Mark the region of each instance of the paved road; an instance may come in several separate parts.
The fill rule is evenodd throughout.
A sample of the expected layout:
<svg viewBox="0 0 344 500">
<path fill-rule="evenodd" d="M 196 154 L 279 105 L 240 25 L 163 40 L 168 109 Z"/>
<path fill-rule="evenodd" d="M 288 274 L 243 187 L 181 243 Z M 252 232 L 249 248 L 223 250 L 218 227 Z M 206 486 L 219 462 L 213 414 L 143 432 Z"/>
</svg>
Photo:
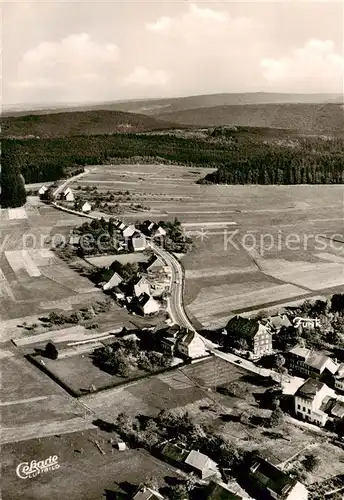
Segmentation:
<svg viewBox="0 0 344 500">
<path fill-rule="evenodd" d="M 183 272 L 181 264 L 175 256 L 163 248 L 157 245 L 150 239 L 149 244 L 155 254 L 159 256 L 167 264 L 171 270 L 171 279 L 169 305 L 169 311 L 173 321 L 178 324 L 191 330 L 196 332 L 196 330 L 186 314 L 183 302 Z M 228 362 L 237 364 L 239 362 L 242 367 L 250 371 L 258 374 L 262 376 L 272 376 L 276 381 L 280 379 L 280 375 L 273 370 L 258 367 L 250 361 L 230 353 L 225 353 L 219 350 L 217 345 L 202 336 L 201 336 L 205 344 L 208 351 Z M 103 216 L 106 220 L 111 217 L 107 214 L 98 214 Z M 291 378 L 284 376 L 286 382 Z M 89 172 L 86 170 L 83 176 Z M 90 219 L 95 217 L 89 215 Z M 66 180 L 67 183 L 72 180 Z"/>
</svg>

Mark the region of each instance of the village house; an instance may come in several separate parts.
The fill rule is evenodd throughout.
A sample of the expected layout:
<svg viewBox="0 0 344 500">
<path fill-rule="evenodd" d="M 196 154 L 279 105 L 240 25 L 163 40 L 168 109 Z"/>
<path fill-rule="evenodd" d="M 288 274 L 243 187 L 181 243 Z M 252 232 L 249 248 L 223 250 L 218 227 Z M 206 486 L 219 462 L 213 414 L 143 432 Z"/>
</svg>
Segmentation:
<svg viewBox="0 0 344 500">
<path fill-rule="evenodd" d="M 144 485 L 143 485 L 138 488 L 138 489 L 134 496 L 133 495 L 133 500 L 164 500 L 164 497 L 158 492 Z"/>
<path fill-rule="evenodd" d="M 227 324 L 225 331 L 226 334 L 230 339 L 237 340 L 241 339 L 247 342 L 249 354 L 253 358 L 258 358 L 264 355 L 270 354 L 272 351 L 272 337 L 269 326 L 256 319 L 250 319 L 238 316 L 234 316 Z"/>
<path fill-rule="evenodd" d="M 251 465 L 248 476 L 248 484 L 255 494 L 261 498 L 280 500 L 308 500 L 308 491 L 306 487 L 296 479 L 291 477 L 261 457 L 256 457 Z"/>
<path fill-rule="evenodd" d="M 146 293 L 142 293 L 138 298 L 137 302 L 137 306 L 140 312 L 144 315 L 148 315 L 157 313 L 160 309 L 160 304 L 152 297 L 148 294 Z"/>
<path fill-rule="evenodd" d="M 331 358 L 319 352 L 310 350 L 310 349 L 303 347 L 297 346 L 288 351 L 286 358 L 289 370 L 293 372 L 298 373 L 307 377 L 320 378 L 331 380 L 336 372 L 337 372 L 338 366 Z"/>
<path fill-rule="evenodd" d="M 143 251 L 146 249 L 147 245 L 146 239 L 144 235 L 138 232 L 136 232 L 132 237 L 130 240 L 130 244 L 129 245 L 131 250 L 135 252 L 139 251 Z"/>
<path fill-rule="evenodd" d="M 273 333 L 277 333 L 283 328 L 288 328 L 292 327 L 292 323 L 291 322 L 286 314 L 280 314 L 267 318 L 267 322 L 270 327 L 270 328 Z"/>
<path fill-rule="evenodd" d="M 166 230 L 156 223 L 148 220 L 147 220 L 143 222 L 142 227 L 142 231 L 148 236 L 152 238 L 162 237 L 166 235 Z"/>
<path fill-rule="evenodd" d="M 133 296 L 138 297 L 145 293 L 149 295 L 151 295 L 151 285 L 149 281 L 144 277 L 143 276 L 141 277 L 137 277 L 133 282 Z"/>
<path fill-rule="evenodd" d="M 180 337 L 177 342 L 177 348 L 178 352 L 184 356 L 188 357 L 193 359 L 201 357 L 206 355 L 206 351 L 204 342 L 201 338 L 197 333 L 198 332 L 188 330 L 185 334 Z"/>
<path fill-rule="evenodd" d="M 193 359 L 199 358 L 207 354 L 204 342 L 197 332 L 191 331 L 178 325 L 174 325 L 161 330 L 160 344 L 162 349 L 171 356 L 177 356 L 178 354 Z"/>
<path fill-rule="evenodd" d="M 82 203 L 80 208 L 83 213 L 87 213 L 91 211 L 92 209 L 92 207 L 89 202 L 85 201 L 87 202 Z"/>
<path fill-rule="evenodd" d="M 49 188 L 44 185 L 42 185 L 38 191 L 38 195 L 41 196 L 43 196 L 48 189 Z"/>
<path fill-rule="evenodd" d="M 111 289 L 111 292 L 113 296 L 114 296 L 117 301 L 124 301 L 126 297 L 124 292 L 119 286 L 115 286 L 115 287 Z"/>
<path fill-rule="evenodd" d="M 344 392 L 344 363 L 340 364 L 336 373 L 334 377 L 334 385 L 335 389 L 340 391 L 343 392 Z"/>
<path fill-rule="evenodd" d="M 127 239 L 132 237 L 137 231 L 135 226 L 134 225 L 130 225 L 125 227 L 120 231 L 122 232 L 122 236 Z"/>
<path fill-rule="evenodd" d="M 102 288 L 103 288 L 103 291 L 107 291 L 111 290 L 116 287 L 123 282 L 123 278 L 116 272 L 114 272 L 112 276 L 107 283 L 104 284 Z"/>
<path fill-rule="evenodd" d="M 320 320 L 316 318 L 309 318 L 295 317 L 293 320 L 293 325 L 295 328 L 299 328 L 304 329 L 302 328 L 312 329 L 320 327 Z"/>
<path fill-rule="evenodd" d="M 298 417 L 309 422 L 320 426 L 324 426 L 328 420 L 328 416 L 327 412 L 329 408 L 328 404 L 332 398 L 336 399 L 335 391 L 330 388 L 325 384 L 318 380 L 310 378 L 296 391 L 294 396 L 295 412 Z"/>
<path fill-rule="evenodd" d="M 146 264 L 145 267 L 145 271 L 149 274 L 156 274 L 164 272 L 165 268 L 165 265 L 161 258 L 155 255 L 153 255 Z"/>
<path fill-rule="evenodd" d="M 71 202 L 74 201 L 74 195 L 70 188 L 66 188 L 62 193 L 61 195 L 61 199 L 65 201 Z"/>
<path fill-rule="evenodd" d="M 213 477 L 222 478 L 218 468 L 218 464 L 206 455 L 195 450 L 191 450 L 185 461 L 186 466 L 192 471 L 196 473 L 201 479 L 207 479 Z"/>
<path fill-rule="evenodd" d="M 217 481 L 210 481 L 202 495 L 202 500 L 251 500 L 249 496 L 243 492 L 242 492 L 241 488 L 237 488 L 241 491 L 235 491 L 223 482 Z"/>
</svg>

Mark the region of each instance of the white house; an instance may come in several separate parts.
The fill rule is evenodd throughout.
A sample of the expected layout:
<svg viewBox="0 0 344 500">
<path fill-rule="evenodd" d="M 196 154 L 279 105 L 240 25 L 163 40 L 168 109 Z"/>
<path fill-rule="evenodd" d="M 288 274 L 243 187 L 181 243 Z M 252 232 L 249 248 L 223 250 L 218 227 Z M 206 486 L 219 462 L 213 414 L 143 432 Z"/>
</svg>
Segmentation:
<svg viewBox="0 0 344 500">
<path fill-rule="evenodd" d="M 144 277 L 138 277 L 134 283 L 133 292 L 133 296 L 139 297 L 144 293 L 151 295 L 151 286 L 148 280 Z"/>
<path fill-rule="evenodd" d="M 130 225 L 128 226 L 127 226 L 122 230 L 122 234 L 124 238 L 128 238 L 132 237 L 135 233 L 137 231 L 135 226 L 134 225 Z"/>
<path fill-rule="evenodd" d="M 74 195 L 70 188 L 68 188 L 64 190 L 61 196 L 61 198 L 65 201 L 74 201 Z"/>
<path fill-rule="evenodd" d="M 44 185 L 43 184 L 39 190 L 38 189 L 38 193 L 40 196 L 44 195 L 44 193 L 49 189 Z"/>
<path fill-rule="evenodd" d="M 164 497 L 158 492 L 157 491 L 143 485 L 144 486 L 140 486 L 133 498 L 133 500 L 164 500 Z"/>
<path fill-rule="evenodd" d="M 131 241 L 131 246 L 134 252 L 139 251 L 144 251 L 146 248 L 147 244 L 146 239 L 144 235 L 139 233 L 136 233 L 132 236 Z"/>
<path fill-rule="evenodd" d="M 190 358 L 198 358 L 206 355 L 205 345 L 203 341 L 200 336 L 196 332 L 192 331 L 188 331 L 183 337 L 181 337 L 177 343 L 177 350 L 182 354 Z"/>
<path fill-rule="evenodd" d="M 185 463 L 195 472 L 203 479 L 204 479 L 216 476 L 221 477 L 221 475 L 218 469 L 218 464 L 207 456 L 195 450 L 191 450 L 186 459 L 185 458 Z"/>
<path fill-rule="evenodd" d="M 92 208 L 89 202 L 85 201 L 87 202 L 84 202 L 81 206 L 81 211 L 85 213 L 91 212 Z"/>
<path fill-rule="evenodd" d="M 143 293 L 138 299 L 138 307 L 141 312 L 145 315 L 154 314 L 158 312 L 160 308 L 160 304 L 154 298 L 149 295 L 145 293 Z"/>
<path fill-rule="evenodd" d="M 162 237 L 166 235 L 166 230 L 160 226 L 156 226 L 158 227 L 155 227 L 152 233 L 152 236 L 153 238 Z"/>
<path fill-rule="evenodd" d="M 114 273 L 108 282 L 103 285 L 103 290 L 106 291 L 110 290 L 113 288 L 118 286 L 123 280 L 121 276 L 116 272 L 114 272 Z"/>
<path fill-rule="evenodd" d="M 329 416 L 324 412 L 326 404 L 330 398 L 336 398 L 336 394 L 334 390 L 330 388 L 325 384 L 313 378 L 309 378 L 296 392 L 294 396 L 295 412 L 297 416 L 309 422 L 320 426 L 324 426 Z"/>
</svg>

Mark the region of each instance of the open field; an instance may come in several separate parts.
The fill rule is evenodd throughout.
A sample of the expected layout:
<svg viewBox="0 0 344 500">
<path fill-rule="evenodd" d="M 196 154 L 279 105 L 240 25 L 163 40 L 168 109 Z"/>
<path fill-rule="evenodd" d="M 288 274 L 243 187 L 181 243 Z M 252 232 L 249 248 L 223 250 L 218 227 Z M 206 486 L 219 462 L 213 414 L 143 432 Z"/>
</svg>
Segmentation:
<svg viewBox="0 0 344 500">
<path fill-rule="evenodd" d="M 263 379 L 219 358 L 212 358 L 163 374 L 154 376 L 147 380 L 131 384 L 125 388 L 115 389 L 92 395 L 86 396 L 80 399 L 96 412 L 99 417 L 109 422 L 113 422 L 121 411 L 134 417 L 140 414 L 155 415 L 163 409 L 180 409 L 188 412 L 196 421 L 207 425 L 215 431 L 225 435 L 238 446 L 248 450 L 263 449 L 266 456 L 276 464 L 284 462 L 297 453 L 309 449 L 321 458 L 322 468 L 309 478 L 312 482 L 333 475 L 333 468 L 328 459 L 330 453 L 336 462 L 336 473 L 344 473 L 344 451 L 334 446 L 320 433 L 294 424 L 292 419 L 286 419 L 282 426 L 272 432 L 262 424 L 247 425 L 240 422 L 239 415 L 250 413 L 258 420 L 264 420 L 270 416 L 271 410 L 259 408 L 258 401 L 268 386 Z M 228 388 L 232 395 L 228 397 L 214 390 L 218 385 Z"/>
<path fill-rule="evenodd" d="M 70 312 L 85 307 L 99 300 L 104 300 L 104 294 L 87 279 L 75 271 L 59 258 L 53 249 L 57 242 L 67 240 L 70 229 L 83 223 L 85 219 L 58 211 L 52 207 L 43 204 L 37 199 L 31 197 L 23 209 L 0 210 L 0 339 L 2 343 L 10 339 L 26 337 L 33 333 L 19 326 L 25 322 L 31 324 L 39 324 L 38 317 L 48 315 L 50 311 Z M 110 314 L 104 314 L 97 318 L 100 329 L 114 328 L 117 324 L 131 326 L 129 313 L 115 305 Z M 42 327 L 37 327 L 34 333 L 42 333 Z"/>
<path fill-rule="evenodd" d="M 84 429 L 90 426 L 90 422 L 84 420 L 84 409 L 63 390 L 46 375 L 34 366 L 11 347 L 12 355 L 1 360 L 2 388 L 2 393 L 0 409 L 2 422 L 1 443 L 23 440 L 46 435 L 73 431 L 79 429 Z"/>
<path fill-rule="evenodd" d="M 196 319 L 199 325 L 211 328 L 222 327 L 233 313 L 255 311 L 283 305 L 298 299 L 344 291 L 344 234 L 343 221 L 344 211 L 342 187 L 333 185 L 255 186 L 198 185 L 195 181 L 212 170 L 177 166 L 151 165 L 108 165 L 94 168 L 90 174 L 79 180 L 75 186 L 97 186 L 99 192 L 111 191 L 117 196 L 125 195 L 129 199 L 125 203 L 142 203 L 151 210 L 133 214 L 129 212 L 119 216 L 129 223 L 144 219 L 161 220 L 172 220 L 177 216 L 194 242 L 194 249 L 181 260 L 185 270 L 185 299 L 190 315 Z M 207 307 L 215 292 L 217 302 L 214 308 Z"/>
<path fill-rule="evenodd" d="M 110 500 L 114 497 L 112 492 L 118 485 L 125 486 L 136 486 L 141 482 L 151 477 L 157 477 L 161 482 L 160 486 L 164 485 L 164 478 L 177 476 L 174 468 L 154 458 L 140 450 L 129 450 L 122 452 L 116 451 L 109 442 L 112 435 L 97 429 L 57 436 L 53 436 L 17 443 L 3 445 L 2 494 L 2 500 L 11 500 L 18 497 L 24 500 L 45 500 L 49 499 L 60 500 L 67 498 L 75 500 L 94 500 L 105 499 Z M 39 460 L 44 460 L 51 455 L 58 455 L 60 468 L 27 480 L 23 480 L 16 476 L 15 470 L 18 464 L 24 461 Z M 103 456 L 95 444 L 96 440 L 105 454 Z"/>
</svg>

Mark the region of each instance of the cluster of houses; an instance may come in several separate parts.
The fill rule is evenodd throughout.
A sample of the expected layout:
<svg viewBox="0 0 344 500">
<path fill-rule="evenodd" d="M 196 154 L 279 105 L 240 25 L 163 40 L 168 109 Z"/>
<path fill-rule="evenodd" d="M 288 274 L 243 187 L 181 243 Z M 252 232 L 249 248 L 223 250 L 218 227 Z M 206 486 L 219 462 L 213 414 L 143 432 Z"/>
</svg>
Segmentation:
<svg viewBox="0 0 344 500">
<path fill-rule="evenodd" d="M 155 222 L 149 220 L 145 220 L 142 224 L 140 228 L 142 232 L 143 233 L 147 236 L 154 239 L 154 238 L 158 238 L 166 236 L 166 230 L 158 224 Z"/>
<path fill-rule="evenodd" d="M 136 277 L 127 282 L 123 278 L 118 272 L 114 272 L 110 279 L 102 285 L 103 290 L 112 294 L 119 303 L 125 303 L 130 306 L 130 309 L 139 311 L 143 316 L 152 315 L 158 313 L 161 307 L 161 303 L 156 299 L 163 295 L 168 288 L 170 280 L 168 275 L 169 269 L 160 258 L 156 256 L 152 256 L 147 263 L 143 264 L 143 268 L 144 274 Z"/>
<path fill-rule="evenodd" d="M 258 455 L 253 456 L 251 462 L 243 467 L 247 467 L 240 482 L 242 487 L 238 485 L 230 487 L 221 480 L 226 477 L 226 471 L 220 469 L 217 463 L 206 455 L 196 450 L 187 450 L 181 446 L 171 442 L 167 442 L 160 451 L 164 459 L 187 472 L 192 473 L 201 480 L 210 482 L 205 489 L 206 495 L 201 498 L 208 499 L 248 500 L 252 498 L 272 498 L 278 500 L 307 500 L 308 496 L 308 491 L 306 487 L 296 479 L 290 476 L 272 464 L 267 460 Z"/>
<path fill-rule="evenodd" d="M 335 422 L 344 418 L 344 363 L 340 364 L 335 360 L 324 354 L 301 346 L 295 346 L 286 353 L 286 367 L 290 373 L 306 379 L 296 392 L 294 396 L 294 404 L 295 414 L 300 418 L 311 423 L 322 426 L 330 422 Z M 306 328 L 315 328 L 320 326 L 318 319 L 295 317 L 292 322 L 284 315 L 263 320 L 243 318 L 237 315 L 229 321 L 223 333 L 235 339 L 245 340 L 245 347 L 251 359 L 256 359 L 272 353 L 272 337 L 283 327 Z"/>
</svg>

